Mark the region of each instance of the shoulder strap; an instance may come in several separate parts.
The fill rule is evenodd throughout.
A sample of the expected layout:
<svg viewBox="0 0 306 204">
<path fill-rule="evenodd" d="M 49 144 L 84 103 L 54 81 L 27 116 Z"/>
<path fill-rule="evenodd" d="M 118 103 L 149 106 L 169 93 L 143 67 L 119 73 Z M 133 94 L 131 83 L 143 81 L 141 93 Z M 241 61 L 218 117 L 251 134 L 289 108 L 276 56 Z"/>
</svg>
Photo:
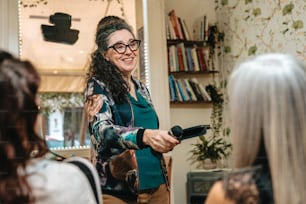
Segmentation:
<svg viewBox="0 0 306 204">
<path fill-rule="evenodd" d="M 98 191 L 97 191 L 94 178 L 90 169 L 83 163 L 82 162 L 73 160 L 74 161 L 68 161 L 68 162 L 73 164 L 75 165 L 84 173 L 88 180 L 94 193 L 95 199 L 96 199 L 96 203 L 99 204 L 99 200 L 98 196 L 101 196 L 99 195 L 98 195 Z"/>
</svg>

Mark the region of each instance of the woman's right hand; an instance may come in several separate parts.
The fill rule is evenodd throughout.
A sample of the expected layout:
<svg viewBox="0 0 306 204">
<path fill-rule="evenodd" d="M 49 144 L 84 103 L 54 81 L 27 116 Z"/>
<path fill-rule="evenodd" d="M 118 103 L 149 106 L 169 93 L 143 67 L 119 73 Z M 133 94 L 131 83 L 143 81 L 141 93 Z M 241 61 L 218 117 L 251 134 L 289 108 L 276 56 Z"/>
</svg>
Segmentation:
<svg viewBox="0 0 306 204">
<path fill-rule="evenodd" d="M 172 150 L 176 145 L 180 143 L 176 138 L 170 135 L 169 135 L 168 131 L 162 130 L 157 130 L 147 129 L 144 131 L 143 140 L 144 144 L 151 146 L 152 149 L 158 152 L 162 153 L 166 153 Z"/>
</svg>

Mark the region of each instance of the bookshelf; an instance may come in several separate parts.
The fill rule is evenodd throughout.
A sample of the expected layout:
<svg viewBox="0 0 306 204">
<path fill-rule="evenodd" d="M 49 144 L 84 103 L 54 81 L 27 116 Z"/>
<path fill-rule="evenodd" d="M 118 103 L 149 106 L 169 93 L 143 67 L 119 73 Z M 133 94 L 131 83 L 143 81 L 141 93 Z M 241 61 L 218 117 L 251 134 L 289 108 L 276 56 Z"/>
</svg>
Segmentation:
<svg viewBox="0 0 306 204">
<path fill-rule="evenodd" d="M 207 43 L 208 35 L 208 27 L 207 18 L 205 15 L 198 20 L 195 24 L 192 32 L 189 31 L 187 26 L 185 20 L 176 15 L 176 11 L 172 8 L 168 13 L 166 21 L 167 52 L 169 82 L 170 102 L 171 105 L 176 104 L 194 104 L 209 103 L 211 102 L 211 98 L 206 90 L 207 83 L 197 76 L 203 76 L 203 78 L 213 76 L 219 72 L 211 68 L 209 56 L 209 47 Z"/>
<path fill-rule="evenodd" d="M 193 36 L 193 26 L 201 16 L 205 15 L 209 17 L 208 22 L 214 23 L 217 19 L 215 9 L 216 5 L 215 1 L 191 0 L 162 0 L 164 7 L 161 13 L 163 16 L 163 23 L 161 23 L 164 27 L 162 35 L 164 36 L 162 43 L 164 47 L 164 57 L 165 63 L 162 68 L 165 76 L 164 80 L 168 83 L 167 78 L 169 74 L 167 64 L 167 45 L 176 41 L 174 40 L 180 40 L 184 41 L 184 39 L 170 39 L 166 32 L 167 24 L 166 26 L 169 11 L 174 9 L 179 16 L 184 19 L 188 28 Z M 194 139 L 187 140 L 183 142 L 175 148 L 172 153 L 173 161 L 172 166 L 173 174 L 171 197 L 171 204 L 180 203 L 187 203 L 187 185 L 186 174 L 191 170 L 197 168 L 191 164 L 189 158 L 190 154 L 189 152 L 191 145 L 197 142 L 199 138 L 192 138 Z M 170 124 L 175 125 L 179 124 L 183 127 L 188 127 L 199 124 L 210 124 L 210 118 L 212 110 L 212 103 L 197 102 L 187 103 L 172 102 L 168 102 L 170 109 Z M 212 81 L 212 74 L 206 74 L 198 73 L 191 74 L 182 72 L 184 73 L 173 73 L 174 76 L 178 78 L 185 77 L 196 77 L 199 81 L 205 85 Z M 202 46 L 205 41 L 196 38 L 190 38 L 188 41 L 202 41 Z M 154 37 L 159 34 L 160 29 L 154 33 Z M 218 79 L 221 74 L 217 73 L 216 76 Z M 167 85 L 165 88 L 169 92 Z M 217 66 L 216 70 L 219 70 Z M 207 134 L 210 134 L 209 130 Z"/>
</svg>

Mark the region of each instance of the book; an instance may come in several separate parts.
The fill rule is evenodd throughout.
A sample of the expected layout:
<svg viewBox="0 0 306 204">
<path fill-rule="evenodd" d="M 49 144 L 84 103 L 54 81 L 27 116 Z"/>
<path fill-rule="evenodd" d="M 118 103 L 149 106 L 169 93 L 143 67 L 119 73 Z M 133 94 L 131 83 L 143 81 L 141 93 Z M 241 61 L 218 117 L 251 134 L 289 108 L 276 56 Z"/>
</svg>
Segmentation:
<svg viewBox="0 0 306 204">
<path fill-rule="evenodd" d="M 196 97 L 197 101 L 204 101 L 204 98 L 200 90 L 199 89 L 198 85 L 190 79 L 188 79 L 188 81 Z"/>
<path fill-rule="evenodd" d="M 186 36 L 186 40 L 192 40 L 191 37 L 188 27 L 185 20 L 183 19 L 182 18 L 182 23 L 184 32 Z"/>
<path fill-rule="evenodd" d="M 173 65 L 174 62 L 172 56 L 170 52 L 170 47 L 167 48 L 167 52 L 168 66 L 168 72 L 171 72 L 174 68 L 173 69 L 174 63 Z"/>
<path fill-rule="evenodd" d="M 179 42 L 178 47 L 180 47 L 182 52 L 183 64 L 184 68 L 183 71 L 189 71 L 189 69 L 187 59 L 186 51 L 184 43 L 180 43 Z"/>
<path fill-rule="evenodd" d="M 207 20 L 207 16 L 205 15 L 203 15 L 199 17 L 195 20 L 193 27 L 193 36 L 194 40 L 203 41 L 207 40 L 207 33 L 208 29 Z"/>
<path fill-rule="evenodd" d="M 191 48 L 190 47 L 186 47 L 186 54 L 187 58 L 188 68 L 189 68 L 188 71 L 194 71 L 194 64 L 191 53 Z"/>
<path fill-rule="evenodd" d="M 209 27 L 208 23 L 208 19 L 206 15 L 203 16 L 204 26 L 204 32 L 203 30 L 204 33 L 203 40 L 206 41 L 208 40 L 208 27 Z"/>
<path fill-rule="evenodd" d="M 167 25 L 166 23 L 167 27 L 167 39 L 177 39 L 177 38 L 173 25 L 171 21 L 171 17 L 169 16 L 167 16 L 167 23 L 166 21 Z"/>
<path fill-rule="evenodd" d="M 178 39 L 184 39 L 180 24 L 179 25 L 179 21 L 178 18 L 174 9 L 172 9 L 169 13 L 170 18 L 173 26 L 174 28 L 174 30 Z"/>
<path fill-rule="evenodd" d="M 173 101 L 177 101 L 177 97 L 175 84 L 174 83 L 174 79 L 173 75 L 169 75 L 168 77 L 169 79 L 170 95 L 170 101 L 175 102 Z"/>
<path fill-rule="evenodd" d="M 176 92 L 178 101 L 184 102 L 186 99 L 186 98 L 183 94 L 182 88 L 181 87 L 177 80 L 177 79 L 174 78 L 174 83 L 176 88 L 177 94 Z"/>
<path fill-rule="evenodd" d="M 208 69 L 206 63 L 205 57 L 204 55 L 203 48 L 201 47 L 197 47 L 196 51 L 197 50 L 198 59 L 200 67 L 200 71 L 208 71 Z"/>
<path fill-rule="evenodd" d="M 198 48 L 194 47 L 192 48 L 191 49 L 191 54 L 193 62 L 193 66 L 194 64 L 193 68 L 195 68 L 192 70 L 196 71 L 200 71 L 199 60 L 198 62 L 198 57 L 196 49 Z"/>
<path fill-rule="evenodd" d="M 204 98 L 204 101 L 211 101 L 211 97 L 210 96 L 203 85 L 204 84 L 199 83 L 199 81 L 194 77 L 190 79 L 197 84 L 198 84 L 199 89 L 201 93 Z"/>
<path fill-rule="evenodd" d="M 203 51 L 204 57 L 207 69 L 207 70 L 211 70 L 212 65 L 211 64 L 210 60 L 209 59 L 209 48 L 204 48 L 202 49 Z"/>
<path fill-rule="evenodd" d="M 178 79 L 177 80 L 177 81 L 179 85 L 181 88 L 182 94 L 185 98 L 185 101 L 191 101 L 192 99 L 190 95 L 188 94 L 187 89 L 185 84 L 184 79 L 180 78 Z"/>
<path fill-rule="evenodd" d="M 188 79 L 184 79 L 185 84 L 186 88 L 187 91 L 190 96 L 191 100 L 193 101 L 197 101 L 197 98 L 190 84 Z"/>
<path fill-rule="evenodd" d="M 200 83 L 199 82 L 199 87 L 201 91 L 203 96 L 204 96 L 204 100 L 208 102 L 211 102 L 212 101 L 211 97 L 206 90 L 204 86 Z"/>
<path fill-rule="evenodd" d="M 184 30 L 182 20 L 179 16 L 178 19 L 179 25 L 180 27 L 182 32 L 183 38 L 181 39 L 186 40 L 187 40 L 186 36 L 186 32 Z"/>
<path fill-rule="evenodd" d="M 184 56 L 182 55 L 185 55 L 183 52 L 182 48 L 179 43 L 176 47 L 177 51 L 177 55 L 179 67 L 180 68 L 176 71 L 183 71 L 181 72 L 185 71 L 184 60 Z"/>
<path fill-rule="evenodd" d="M 178 63 L 177 54 L 176 46 L 174 45 L 170 45 L 168 48 L 169 64 L 169 70 L 170 72 L 174 72 L 177 71 L 178 67 Z"/>
</svg>

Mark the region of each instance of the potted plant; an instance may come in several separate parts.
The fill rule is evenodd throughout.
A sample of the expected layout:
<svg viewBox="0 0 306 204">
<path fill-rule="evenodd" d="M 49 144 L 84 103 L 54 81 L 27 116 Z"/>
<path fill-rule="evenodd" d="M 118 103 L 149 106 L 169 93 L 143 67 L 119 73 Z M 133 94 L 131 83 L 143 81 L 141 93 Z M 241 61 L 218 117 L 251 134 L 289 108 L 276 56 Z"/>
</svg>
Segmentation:
<svg viewBox="0 0 306 204">
<path fill-rule="evenodd" d="M 211 167 L 216 167 L 216 162 L 227 158 L 230 154 L 232 146 L 227 137 L 229 134 L 229 128 L 223 128 L 223 119 L 224 97 L 223 90 L 225 90 L 226 82 L 224 81 L 218 84 L 214 73 L 213 76 L 213 83 L 206 86 L 205 89 L 209 94 L 211 98 L 212 105 L 212 109 L 210 127 L 209 134 L 204 136 L 199 137 L 199 142 L 193 145 L 193 149 L 190 151 L 192 155 L 191 156 L 192 163 L 197 162 L 199 166 L 208 161 L 212 163 Z M 213 25 L 209 26 L 208 45 L 210 49 L 209 58 L 211 61 L 210 65 L 212 68 L 212 70 L 216 70 L 215 67 L 215 56 L 216 51 L 220 48 L 220 44 L 224 38 L 224 34 L 218 31 L 217 25 Z"/>
<path fill-rule="evenodd" d="M 198 166 L 198 167 L 202 167 L 208 169 L 217 167 L 217 162 L 224 158 L 226 158 L 229 154 L 228 148 L 231 147 L 231 144 L 226 143 L 222 138 L 218 138 L 218 139 L 212 137 L 208 138 L 205 137 L 207 136 L 201 136 L 199 137 L 200 141 L 197 143 L 192 145 L 195 147 L 191 150 L 192 155 L 191 158 L 193 163 L 197 162 Z"/>
<path fill-rule="evenodd" d="M 198 167 L 204 164 L 204 168 L 212 168 L 217 166 L 217 161 L 227 158 L 230 154 L 232 146 L 226 137 L 229 135 L 229 128 L 223 128 L 223 105 L 224 101 L 223 98 L 223 94 L 218 91 L 219 89 L 213 85 L 209 85 L 205 87 L 212 99 L 212 103 L 213 107 L 212 108 L 210 130 L 210 134 L 201 136 L 200 135 L 198 143 L 192 144 L 194 148 L 190 151 L 191 153 L 191 157 L 192 163 L 198 163 Z M 205 167 L 205 163 L 212 163 L 210 167 Z"/>
</svg>

